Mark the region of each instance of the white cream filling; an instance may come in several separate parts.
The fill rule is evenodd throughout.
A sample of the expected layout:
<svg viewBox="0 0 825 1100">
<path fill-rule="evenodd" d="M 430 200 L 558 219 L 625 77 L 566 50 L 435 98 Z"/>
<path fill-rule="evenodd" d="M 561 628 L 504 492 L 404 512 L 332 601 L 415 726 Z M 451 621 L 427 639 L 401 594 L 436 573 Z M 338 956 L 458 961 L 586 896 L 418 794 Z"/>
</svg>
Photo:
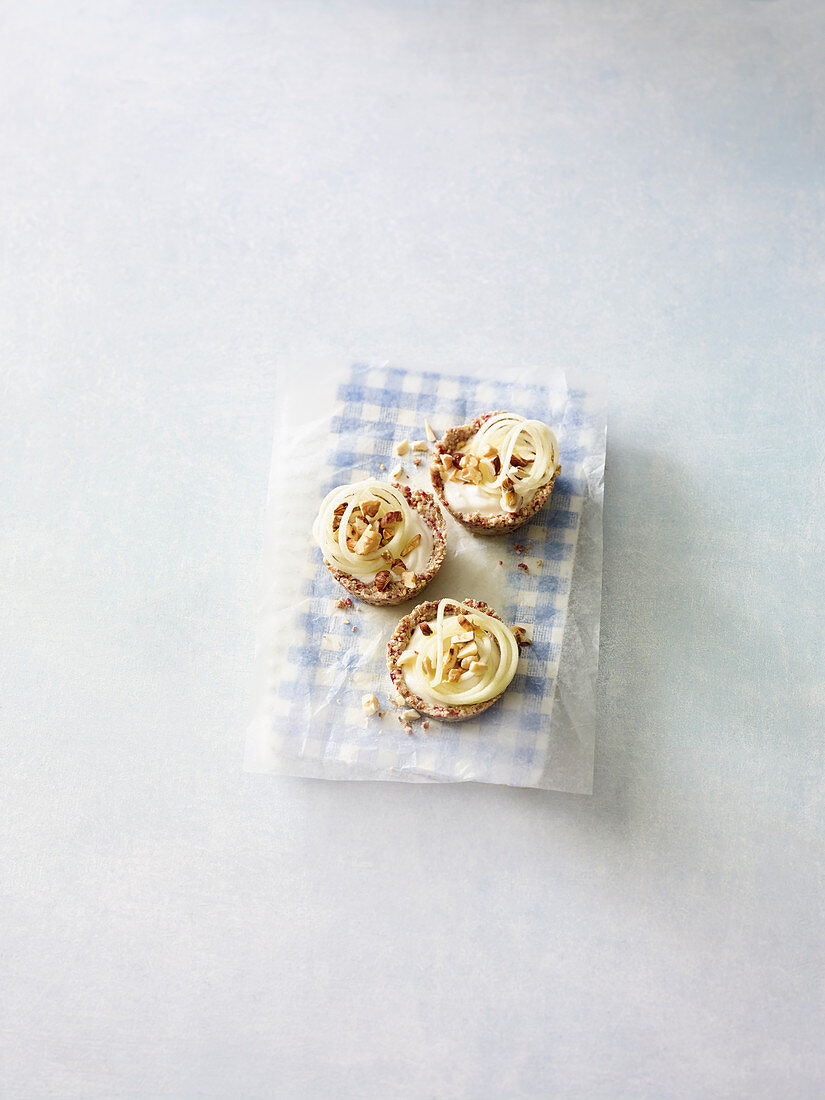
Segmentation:
<svg viewBox="0 0 825 1100">
<path fill-rule="evenodd" d="M 440 600 L 436 619 L 425 624 L 430 634 L 423 633 L 420 624 L 416 627 L 405 650 L 397 661 L 409 690 L 427 703 L 446 706 L 468 706 L 489 701 L 504 691 L 515 675 L 519 657 L 518 646 L 510 629 L 494 617 L 454 600 Z M 466 655 L 463 668 L 460 655 L 467 650 L 475 650 L 475 655 Z M 466 619 L 471 623 L 473 640 L 467 638 Z M 451 669 L 459 670 L 456 679 L 448 679 Z M 446 614 L 446 607 L 454 608 L 454 613 Z M 451 657 L 451 647 L 458 657 Z"/>
<path fill-rule="evenodd" d="M 404 561 L 406 569 L 414 573 L 422 573 L 426 568 L 432 555 L 434 543 L 432 530 L 417 510 L 411 507 L 399 489 L 375 479 L 368 479 L 348 486 L 338 486 L 324 499 L 313 527 L 313 537 L 322 550 L 325 560 L 341 571 L 365 583 L 371 583 L 380 571 L 391 568 L 381 551 L 386 551 Z M 335 508 L 345 503 L 349 507 L 371 499 L 380 501 L 380 507 L 375 519 L 379 520 L 389 512 L 400 511 L 403 516 L 390 542 L 368 554 L 359 555 L 348 549 L 342 523 L 337 532 L 333 529 Z M 403 556 L 402 551 L 416 535 L 420 535 L 419 544 Z"/>
<path fill-rule="evenodd" d="M 483 515 L 498 515 L 504 512 L 501 501 L 501 493 L 499 489 L 492 489 L 482 484 L 473 485 L 452 479 L 443 481 L 443 490 L 445 498 L 448 504 L 454 511 L 468 513 L 479 513 Z"/>
</svg>

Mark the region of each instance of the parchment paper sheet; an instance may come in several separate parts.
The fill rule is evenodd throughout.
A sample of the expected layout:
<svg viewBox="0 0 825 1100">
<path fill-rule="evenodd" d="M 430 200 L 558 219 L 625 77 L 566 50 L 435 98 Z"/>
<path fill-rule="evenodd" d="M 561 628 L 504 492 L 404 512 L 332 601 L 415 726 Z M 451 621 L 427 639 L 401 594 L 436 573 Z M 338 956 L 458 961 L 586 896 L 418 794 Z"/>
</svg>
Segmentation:
<svg viewBox="0 0 825 1100">
<path fill-rule="evenodd" d="M 605 447 L 605 379 L 601 376 L 576 377 L 548 368 L 437 373 L 372 364 L 295 363 L 282 373 L 267 506 L 262 584 L 257 612 L 256 674 L 245 758 L 245 770 L 322 778 L 421 781 L 478 781 L 584 793 L 592 791 L 602 558 L 602 512 Z M 393 455 L 396 441 L 425 438 L 424 418 L 439 432 L 496 408 L 547 421 L 559 435 L 562 471 L 550 502 L 519 532 L 501 537 L 474 536 L 448 517 L 448 550 L 444 566 L 419 599 L 483 598 L 509 623 L 525 625 L 534 644 L 523 649 L 517 675 L 502 700 L 477 720 L 459 724 L 414 723 L 412 736 L 404 733 L 389 699 L 392 689 L 385 663 L 386 644 L 397 622 L 415 603 L 380 610 L 357 602 L 344 612 L 333 606 L 344 590 L 332 580 L 310 535 L 321 499 L 331 487 L 366 476 L 386 478 L 400 461 L 410 475 L 406 483 L 429 488 L 427 455 L 417 469 L 411 452 L 400 460 Z M 360 700 L 365 692 L 377 693 L 385 716 L 364 717 Z"/>
</svg>

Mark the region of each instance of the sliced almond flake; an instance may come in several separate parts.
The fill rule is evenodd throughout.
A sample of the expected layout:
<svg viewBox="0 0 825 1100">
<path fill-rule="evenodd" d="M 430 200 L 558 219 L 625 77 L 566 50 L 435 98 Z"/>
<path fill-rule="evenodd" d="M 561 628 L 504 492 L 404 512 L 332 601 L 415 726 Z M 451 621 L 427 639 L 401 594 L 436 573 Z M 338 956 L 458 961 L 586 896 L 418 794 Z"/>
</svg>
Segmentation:
<svg viewBox="0 0 825 1100">
<path fill-rule="evenodd" d="M 402 456 L 408 452 L 409 448 L 409 439 L 405 439 L 398 443 L 395 447 L 395 452 L 396 456 Z"/>
<path fill-rule="evenodd" d="M 427 420 L 425 418 L 425 430 L 427 438 L 430 442 L 433 442 L 438 438 L 434 430 Z"/>
</svg>

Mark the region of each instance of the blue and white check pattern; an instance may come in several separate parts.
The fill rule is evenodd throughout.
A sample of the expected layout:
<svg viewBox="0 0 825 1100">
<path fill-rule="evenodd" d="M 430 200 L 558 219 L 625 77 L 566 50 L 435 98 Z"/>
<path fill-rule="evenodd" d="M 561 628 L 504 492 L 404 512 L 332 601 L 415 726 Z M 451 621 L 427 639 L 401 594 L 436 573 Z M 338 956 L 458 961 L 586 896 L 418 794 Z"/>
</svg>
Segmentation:
<svg viewBox="0 0 825 1100">
<path fill-rule="evenodd" d="M 510 536 L 476 538 L 497 574 L 498 600 L 489 599 L 505 622 L 526 626 L 533 644 L 523 650 L 516 677 L 500 702 L 478 719 L 456 725 L 431 721 L 426 733 L 417 722 L 413 736 L 404 734 L 391 706 L 384 718 L 363 719 L 361 694 L 375 690 L 383 704 L 392 691 L 385 663 L 386 642 L 398 620 L 413 604 L 387 609 L 365 609 L 357 603 L 350 613 L 333 610 L 342 589 L 333 581 L 316 547 L 304 572 L 301 609 L 293 638 L 274 680 L 273 733 L 280 770 L 339 777 L 410 779 L 444 781 L 474 780 L 520 786 L 541 786 L 550 744 L 550 725 L 583 497 L 587 486 L 583 463 L 597 445 L 603 411 L 583 390 L 542 386 L 356 365 L 339 387 L 337 411 L 331 422 L 321 493 L 367 472 L 384 479 L 398 462 L 393 449 L 400 439 L 422 437 L 425 418 L 439 430 L 468 421 L 485 410 L 506 409 L 549 422 L 560 438 L 562 471 L 550 501 L 529 524 Z M 461 589 L 449 595 L 486 599 L 485 592 Z M 438 598 L 437 579 L 418 599 Z M 528 553 L 514 551 L 513 544 L 527 545 Z M 517 562 L 526 562 L 530 572 L 517 569 Z"/>
</svg>

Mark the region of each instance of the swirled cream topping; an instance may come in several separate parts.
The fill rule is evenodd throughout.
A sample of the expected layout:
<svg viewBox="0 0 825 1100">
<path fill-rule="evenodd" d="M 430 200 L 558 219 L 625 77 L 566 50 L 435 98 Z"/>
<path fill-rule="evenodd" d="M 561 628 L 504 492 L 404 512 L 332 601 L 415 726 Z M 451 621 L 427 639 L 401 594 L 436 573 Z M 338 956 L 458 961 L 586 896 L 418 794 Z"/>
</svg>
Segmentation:
<svg viewBox="0 0 825 1100">
<path fill-rule="evenodd" d="M 516 512 L 531 501 L 537 491 L 549 482 L 559 468 L 559 450 L 557 438 L 551 429 L 539 420 L 528 420 L 516 414 L 501 412 L 487 420 L 473 436 L 455 452 L 440 456 L 445 499 L 454 511 L 490 515 Z"/>
<path fill-rule="evenodd" d="M 335 488 L 324 499 L 313 527 L 313 535 L 329 565 L 365 583 L 375 582 L 381 590 L 393 580 L 399 580 L 408 587 L 414 587 L 415 575 L 425 570 L 433 551 L 433 533 L 421 515 L 409 504 L 399 488 L 373 479 L 367 479 L 356 483 Z"/>
<path fill-rule="evenodd" d="M 504 691 L 513 679 L 519 659 L 518 646 L 510 629 L 496 618 L 455 600 L 441 599 L 435 620 L 418 623 L 398 663 L 409 689 L 426 702 L 446 706 L 467 706 L 489 701 Z"/>
</svg>

